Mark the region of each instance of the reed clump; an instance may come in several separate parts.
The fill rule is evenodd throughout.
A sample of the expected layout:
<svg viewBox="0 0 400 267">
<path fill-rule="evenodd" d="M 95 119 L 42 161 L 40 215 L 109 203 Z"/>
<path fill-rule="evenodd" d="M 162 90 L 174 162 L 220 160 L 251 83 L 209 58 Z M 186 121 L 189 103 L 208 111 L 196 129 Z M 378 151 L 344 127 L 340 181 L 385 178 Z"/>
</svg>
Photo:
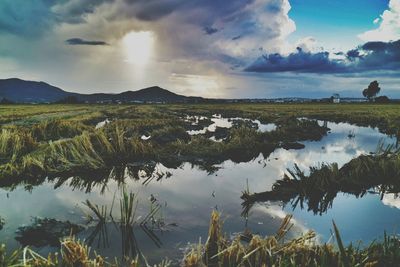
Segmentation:
<svg viewBox="0 0 400 267">
<path fill-rule="evenodd" d="M 15 177 L 23 173 L 31 177 L 47 175 L 60 175 L 73 172 L 78 173 L 83 171 L 104 169 L 109 166 L 118 165 L 147 159 L 154 155 L 153 147 L 151 143 L 142 142 L 139 138 L 127 138 L 124 131 L 118 128 L 114 128 L 107 136 L 104 131 L 86 132 L 73 138 L 51 142 L 45 145 L 41 145 L 38 149 L 19 158 L 16 155 L 14 164 L 4 164 L 0 166 L 0 173 L 2 178 L 7 177 Z"/>
<path fill-rule="evenodd" d="M 0 132 L 0 163 L 14 162 L 20 157 L 34 150 L 38 147 L 37 143 L 29 132 L 16 128 L 18 127 L 11 127 L 3 128 Z"/>
<path fill-rule="evenodd" d="M 71 138 L 78 135 L 83 133 L 84 131 L 88 131 L 92 129 L 90 126 L 85 125 L 79 121 L 65 120 L 57 119 L 59 120 L 47 120 L 43 122 L 33 125 L 30 131 L 34 139 L 38 141 L 58 140 L 64 138 Z"/>
<path fill-rule="evenodd" d="M 46 258 L 40 255 L 28 247 L 18 249 L 8 254 L 5 244 L 0 246 L 0 267 L 53 267 L 57 266 L 74 267 L 118 267 L 126 266 L 131 267 L 150 266 L 147 264 L 141 263 L 138 258 L 131 259 L 121 262 L 116 259 L 110 260 L 96 253 L 91 251 L 91 248 L 81 241 L 72 236 L 61 240 L 61 245 L 59 253 L 50 253 Z M 153 266 L 156 267 L 166 267 L 170 266 L 170 261 L 164 260 L 160 263 Z"/>
</svg>

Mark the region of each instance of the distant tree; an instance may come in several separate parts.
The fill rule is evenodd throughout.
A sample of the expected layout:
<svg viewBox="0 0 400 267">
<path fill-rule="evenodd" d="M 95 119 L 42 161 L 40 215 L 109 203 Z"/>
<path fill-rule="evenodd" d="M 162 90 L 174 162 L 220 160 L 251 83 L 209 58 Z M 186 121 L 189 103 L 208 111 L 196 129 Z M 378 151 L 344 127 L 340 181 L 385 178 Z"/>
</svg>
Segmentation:
<svg viewBox="0 0 400 267">
<path fill-rule="evenodd" d="M 377 94 L 380 92 L 381 88 L 379 87 L 379 83 L 376 81 L 374 81 L 369 84 L 368 88 L 364 89 L 362 93 L 364 97 L 368 98 L 369 101 L 374 101 Z"/>
<path fill-rule="evenodd" d="M 2 101 L 1 99 L 0 104 L 5 104 L 3 105 L 10 104 L 14 104 L 14 102 L 6 98 L 2 98 Z"/>
<path fill-rule="evenodd" d="M 376 103 L 389 103 L 390 101 L 390 99 L 386 96 L 378 96 L 380 97 L 376 97 L 375 100 Z"/>
<path fill-rule="evenodd" d="M 68 96 L 54 103 L 63 104 L 77 104 L 82 102 L 80 101 L 79 100 L 76 96 L 75 96 Z"/>
</svg>

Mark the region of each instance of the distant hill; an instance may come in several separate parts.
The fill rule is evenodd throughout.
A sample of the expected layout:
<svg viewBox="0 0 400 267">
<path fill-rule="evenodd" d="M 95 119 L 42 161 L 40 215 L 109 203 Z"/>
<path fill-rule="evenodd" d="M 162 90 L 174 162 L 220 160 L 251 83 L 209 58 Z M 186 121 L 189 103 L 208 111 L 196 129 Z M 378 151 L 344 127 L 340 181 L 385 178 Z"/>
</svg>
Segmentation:
<svg viewBox="0 0 400 267">
<path fill-rule="evenodd" d="M 32 103 L 53 102 L 58 100 L 71 94 L 57 87 L 55 87 L 43 82 L 26 81 L 16 78 L 6 79 L 0 80 L 0 99 L 7 99 L 14 102 L 21 103 Z"/>
<path fill-rule="evenodd" d="M 73 97 L 82 102 L 93 103 L 118 102 L 120 103 L 149 102 L 153 103 L 158 102 L 172 103 L 189 102 L 200 102 L 206 100 L 200 97 L 190 97 L 179 95 L 165 89 L 155 86 L 135 91 L 128 91 L 117 94 L 98 93 L 94 94 L 83 94 L 68 92 L 56 87 L 43 82 L 27 81 L 15 78 L 0 80 L 0 99 L 6 99 L 13 102 L 20 103 L 50 103 L 62 101 Z"/>
<path fill-rule="evenodd" d="M 94 103 L 97 102 L 159 102 L 173 103 L 188 102 L 197 102 L 205 100 L 200 97 L 189 97 L 181 95 L 176 94 L 168 90 L 161 88 L 157 86 L 146 88 L 136 91 L 127 91 L 117 94 L 106 94 L 102 93 L 86 95 L 82 94 L 75 94 L 80 101 Z"/>
</svg>

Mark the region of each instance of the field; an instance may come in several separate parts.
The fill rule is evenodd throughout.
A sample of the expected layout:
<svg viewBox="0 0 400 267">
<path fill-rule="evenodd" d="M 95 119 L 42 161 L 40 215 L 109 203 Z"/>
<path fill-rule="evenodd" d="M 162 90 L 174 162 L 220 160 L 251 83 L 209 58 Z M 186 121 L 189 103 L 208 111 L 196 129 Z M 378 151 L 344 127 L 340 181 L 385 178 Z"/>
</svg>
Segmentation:
<svg viewBox="0 0 400 267">
<path fill-rule="evenodd" d="M 103 191 L 114 182 L 118 184 L 120 200 L 117 220 L 112 216 L 115 194 L 109 207 L 87 201 L 86 205 L 99 223 L 96 229 L 101 232 L 105 224 L 118 222 L 118 226 L 125 235 L 138 223 L 135 205 L 140 202 L 131 191 L 126 181 L 128 176 L 146 186 L 151 183 L 175 178 L 169 171 L 157 172 L 158 164 L 172 171 L 189 164 L 210 175 L 217 175 L 221 165 L 227 162 L 241 166 L 260 158 L 268 165 L 277 151 L 300 151 L 327 138 L 331 132 L 328 122 L 341 128 L 344 123 L 366 130 L 377 127 L 376 132 L 396 141 L 400 135 L 400 104 L 257 104 L 103 105 L 0 105 L 0 186 L 6 193 L 22 187 L 30 190 L 48 183 L 53 184 L 55 188 L 70 187 L 77 191 L 89 192 L 100 185 Z M 399 240 L 394 236 L 386 236 L 378 242 L 359 247 L 343 244 L 338 228 L 333 224 L 335 244 L 321 244 L 316 239 L 316 234 L 312 231 L 300 237 L 284 238 L 290 227 L 290 214 L 281 220 L 282 225 L 275 236 L 262 237 L 254 233 L 243 239 L 231 239 L 224 236 L 219 213 L 213 212 L 207 242 L 185 252 L 181 263 L 186 266 L 302 266 L 394 266 L 400 258 Z M 241 215 L 247 220 L 255 204 L 266 202 L 279 202 L 294 207 L 306 207 L 311 212 L 322 215 L 332 207 L 334 199 L 342 193 L 361 198 L 372 191 L 383 199 L 386 194 L 396 194 L 400 192 L 400 155 L 396 142 L 386 145 L 377 142 L 374 146 L 379 147 L 374 153 L 358 152 L 340 165 L 334 160 L 317 166 L 312 164 L 307 171 L 295 165 L 287 170 L 279 170 L 285 173 L 283 177 L 275 177 L 272 188 L 257 188 L 256 193 L 247 188 L 234 198 L 241 199 Z M 15 264 L 34 266 L 51 266 L 62 260 L 68 266 L 103 266 L 105 259 L 91 256 L 86 246 L 72 238 L 63 236 L 61 247 L 63 258 L 52 256 L 42 258 L 30 249 L 28 262 L 22 263 L 23 250 L 15 250 L 14 256 L 4 248 L 0 249 L 0 266 Z M 155 214 L 162 208 L 153 201 L 149 215 L 140 223 L 141 227 L 154 221 Z M 123 255 L 135 266 L 148 256 L 130 252 Z M 340 138 L 350 141 L 358 137 L 358 133 L 350 131 Z M 7 217 L 2 224 L 2 210 L 0 210 L 0 230 L 7 225 Z M 38 226 L 46 222 L 59 223 L 58 219 L 39 221 Z M 71 245 L 76 251 L 70 255 Z M 36 230 L 35 224 L 28 230 Z"/>
</svg>

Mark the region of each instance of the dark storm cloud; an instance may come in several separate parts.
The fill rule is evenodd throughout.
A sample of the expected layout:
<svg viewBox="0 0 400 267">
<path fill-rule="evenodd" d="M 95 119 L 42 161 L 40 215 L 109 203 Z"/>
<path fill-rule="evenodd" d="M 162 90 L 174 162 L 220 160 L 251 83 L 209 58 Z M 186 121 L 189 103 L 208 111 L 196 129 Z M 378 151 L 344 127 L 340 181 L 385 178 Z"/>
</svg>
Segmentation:
<svg viewBox="0 0 400 267">
<path fill-rule="evenodd" d="M 98 46 L 109 45 L 106 42 L 102 41 L 94 41 L 86 40 L 79 38 L 72 38 L 65 41 L 68 45 L 87 45 Z"/>
<path fill-rule="evenodd" d="M 400 40 L 393 42 L 367 42 L 359 49 L 360 53 L 367 53 L 363 57 L 359 62 L 361 63 L 361 67 L 367 70 L 372 70 L 378 68 L 378 69 L 393 70 L 400 70 Z"/>
<path fill-rule="evenodd" d="M 50 11 L 51 4 L 49 1 L 35 0 L 28 1 L 20 0 L 2 0 L 0 3 L 0 32 L 3 32 L 18 35 L 33 37 L 40 35 L 43 31 L 52 27 L 52 23 L 55 18 L 54 14 Z"/>
<path fill-rule="evenodd" d="M 251 72 L 288 72 L 311 73 L 354 73 L 370 71 L 379 71 L 383 70 L 396 71 L 400 70 L 400 40 L 393 42 L 368 42 L 358 48 L 351 50 L 346 53 L 334 53 L 337 55 L 345 55 L 347 60 L 330 59 L 328 52 L 321 52 L 315 53 L 309 52 L 305 52 L 299 47 L 296 52 L 285 56 L 278 54 L 265 55 L 261 57 L 244 70 Z"/>
<path fill-rule="evenodd" d="M 246 71 L 255 72 L 311 72 L 324 73 L 335 72 L 339 72 L 343 71 L 343 66 L 338 62 L 330 60 L 328 52 L 321 52 L 317 53 L 305 52 L 300 48 L 297 48 L 297 53 L 292 53 L 285 57 L 277 53 L 275 54 L 265 55 L 259 59 L 246 69 Z"/>
<path fill-rule="evenodd" d="M 134 17 L 140 20 L 149 21 L 156 21 L 175 12 L 179 12 L 184 18 L 186 16 L 189 22 L 193 24 L 201 24 L 212 25 L 215 20 L 223 18 L 228 20 L 235 19 L 232 17 L 227 17 L 234 14 L 245 7 L 247 5 L 255 1 L 253 0 L 232 0 L 228 2 L 225 0 L 194 0 L 190 1 L 184 0 L 165 0 L 161 1 L 153 0 L 123 0 L 126 5 L 124 11 L 126 15 Z M 121 16 L 124 14 L 117 14 L 114 16 Z"/>
<path fill-rule="evenodd" d="M 347 59 L 351 60 L 349 61 L 354 61 L 354 60 L 362 57 L 359 50 L 357 49 L 352 49 L 354 50 L 349 50 L 346 54 Z"/>
<path fill-rule="evenodd" d="M 145 21 L 154 21 L 159 19 L 170 14 L 184 4 L 184 1 L 180 0 L 165 0 L 161 1 L 149 0 L 125 0 L 131 7 L 131 11 L 133 16 L 134 16 L 138 19 Z"/>
<path fill-rule="evenodd" d="M 218 32 L 218 29 L 208 26 L 207 26 L 203 28 L 203 30 L 207 35 L 211 35 Z"/>
<path fill-rule="evenodd" d="M 112 0 L 61 0 L 57 1 L 51 1 L 53 2 L 47 1 L 54 4 L 52 10 L 56 17 L 59 22 L 64 22 L 73 24 L 85 22 L 84 16 L 93 13 L 97 7 L 104 3 L 110 3 L 114 1 Z"/>
<path fill-rule="evenodd" d="M 109 2 L 113 0 L 28 0 L 0 0 L 0 32 L 3 32 L 31 38 L 39 37 L 45 32 L 51 29 L 59 23 L 80 23 L 84 22 L 84 16 L 90 13 L 93 13 L 96 7 L 106 2 Z"/>
</svg>

